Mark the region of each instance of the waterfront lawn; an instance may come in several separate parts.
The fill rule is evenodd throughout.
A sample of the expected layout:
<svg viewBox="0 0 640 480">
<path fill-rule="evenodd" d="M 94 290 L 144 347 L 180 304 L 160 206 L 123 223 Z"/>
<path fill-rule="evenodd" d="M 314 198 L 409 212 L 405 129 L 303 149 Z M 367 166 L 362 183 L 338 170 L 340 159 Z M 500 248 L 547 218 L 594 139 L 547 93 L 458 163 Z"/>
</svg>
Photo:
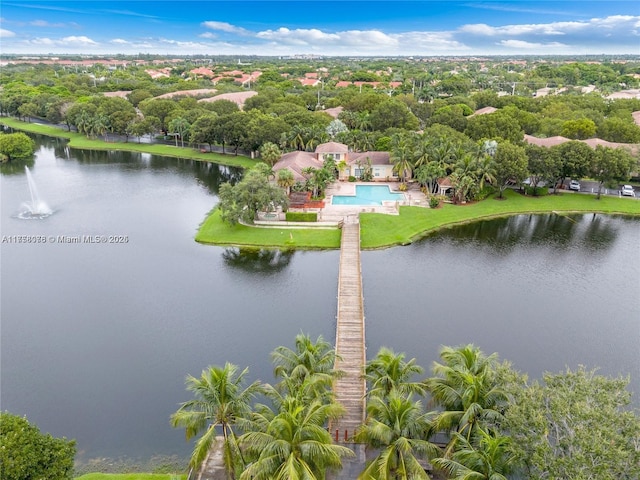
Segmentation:
<svg viewBox="0 0 640 480">
<path fill-rule="evenodd" d="M 75 480 L 186 480 L 187 475 L 183 474 L 160 474 L 140 473 L 118 474 L 90 473 L 75 478 Z"/>
<path fill-rule="evenodd" d="M 640 201 L 628 198 L 608 197 L 603 196 L 598 201 L 595 195 L 585 194 L 563 193 L 538 197 L 524 196 L 514 191 L 508 190 L 504 192 L 505 199 L 489 198 L 480 202 L 464 205 L 445 204 L 439 209 L 427 209 L 419 207 L 400 207 L 400 216 L 366 213 L 360 215 L 361 233 L 361 248 L 366 249 L 382 248 L 394 245 L 407 245 L 416 239 L 442 228 L 484 219 L 496 218 L 518 214 L 563 212 L 619 214 L 640 215 Z"/>
<path fill-rule="evenodd" d="M 241 246 L 259 248 L 264 247 L 290 249 L 337 249 L 340 245 L 341 231 L 337 229 L 303 228 L 263 228 L 247 226 L 239 224 L 231 226 L 221 220 L 219 209 L 215 209 L 205 220 L 197 233 L 195 238 L 197 242 L 219 245 Z"/>
<path fill-rule="evenodd" d="M 137 143 L 136 137 L 131 137 L 129 142 L 108 142 L 98 139 L 89 139 L 85 135 L 74 132 L 69 132 L 55 126 L 24 122 L 2 116 L 0 123 L 18 130 L 55 137 L 68 139 L 70 148 L 97 150 L 114 150 L 140 152 L 177 158 L 204 161 L 238 167 L 249 168 L 259 162 L 248 157 L 229 154 L 223 155 L 218 153 L 208 152 L 204 153 L 189 147 L 179 147 L 161 144 L 153 144 Z"/>
<path fill-rule="evenodd" d="M 597 201 L 595 195 L 585 194 L 563 193 L 541 197 L 524 196 L 508 189 L 504 194 L 505 199 L 489 198 L 480 202 L 463 205 L 444 204 L 441 209 L 401 206 L 399 215 L 368 213 L 360 214 L 361 234 L 361 249 L 372 249 L 409 244 L 415 240 L 439 229 L 480 220 L 530 213 L 593 213 L 616 214 L 640 216 L 640 200 L 636 199 L 603 196 Z M 328 249 L 339 248 L 341 231 L 337 229 L 319 229 L 261 228 L 239 225 L 232 227 L 222 221 L 217 208 L 205 220 L 196 235 L 196 241 L 207 244 L 294 249 Z"/>
</svg>

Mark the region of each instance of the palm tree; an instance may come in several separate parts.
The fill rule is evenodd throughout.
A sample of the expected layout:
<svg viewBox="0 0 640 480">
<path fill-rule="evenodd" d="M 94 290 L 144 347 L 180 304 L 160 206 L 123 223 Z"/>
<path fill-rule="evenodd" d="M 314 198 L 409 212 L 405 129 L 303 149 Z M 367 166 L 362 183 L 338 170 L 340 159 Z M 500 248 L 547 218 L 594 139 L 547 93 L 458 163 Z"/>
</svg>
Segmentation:
<svg viewBox="0 0 640 480">
<path fill-rule="evenodd" d="M 305 129 L 306 138 L 305 147 L 307 151 L 314 151 L 319 144 L 327 142 L 329 140 L 329 136 L 325 129 L 325 128 L 315 125 Z"/>
<path fill-rule="evenodd" d="M 368 392 L 370 396 L 376 395 L 386 397 L 394 388 L 398 393 L 406 395 L 413 393 L 421 395 L 425 395 L 425 385 L 421 382 L 415 382 L 411 380 L 413 376 L 422 374 L 425 370 L 420 366 L 415 364 L 417 359 L 413 358 L 407 362 L 404 361 L 404 354 L 397 354 L 388 348 L 382 347 L 379 351 L 374 359 L 367 363 L 365 370 L 365 377 L 370 385 Z"/>
<path fill-rule="evenodd" d="M 425 479 L 429 478 L 421 462 L 438 455 L 439 451 L 435 445 L 425 440 L 431 433 L 431 426 L 423 410 L 421 401 L 413 401 L 410 396 L 406 397 L 399 394 L 396 390 L 392 390 L 385 398 L 378 396 L 371 397 L 367 407 L 368 415 L 366 422 L 356 435 L 356 440 L 372 447 L 380 449 L 380 453 L 365 469 L 359 476 L 358 480 L 396 480 Z"/>
<path fill-rule="evenodd" d="M 454 145 L 448 140 L 440 140 L 433 148 L 431 153 L 432 155 L 432 160 L 438 163 L 447 170 L 451 168 L 451 164 L 454 157 Z"/>
<path fill-rule="evenodd" d="M 306 136 L 305 127 L 298 125 L 294 125 L 290 131 L 287 137 L 287 144 L 292 148 L 298 150 L 304 150 L 306 142 L 305 140 Z"/>
<path fill-rule="evenodd" d="M 408 137 L 398 135 L 393 137 L 392 144 L 392 149 L 390 159 L 394 163 L 393 170 L 404 184 L 406 181 L 407 177 L 410 177 L 412 172 L 413 166 L 412 161 L 413 155 L 413 151 L 411 143 Z"/>
<path fill-rule="evenodd" d="M 252 418 L 252 429 L 240 437 L 239 442 L 243 450 L 253 460 L 241 475 L 239 480 L 289 480 L 294 479 L 323 480 L 328 469 L 341 469 L 343 458 L 355 455 L 349 448 L 333 444 L 331 437 L 325 426 L 328 420 L 338 418 L 345 410 L 337 403 L 324 403 L 317 399 L 309 401 L 288 395 L 284 397 L 271 397 L 277 408 L 276 412 L 264 405 L 259 406 Z"/>
<path fill-rule="evenodd" d="M 181 146 L 184 147 L 184 140 L 185 136 L 187 136 L 190 129 L 191 125 L 184 117 L 178 117 L 174 119 L 169 123 L 169 129 L 180 137 L 181 142 Z M 177 145 L 177 136 L 176 138 L 176 147 Z"/>
<path fill-rule="evenodd" d="M 454 187 L 455 195 L 458 201 L 463 202 L 471 198 L 475 195 L 477 187 L 476 177 L 472 173 L 468 173 L 461 169 L 460 169 L 453 172 L 449 177 L 452 185 Z"/>
<path fill-rule="evenodd" d="M 287 196 L 290 192 L 290 189 L 295 183 L 294 175 L 290 170 L 285 168 L 285 169 L 278 170 L 277 175 L 277 184 L 282 188 L 286 188 Z"/>
<path fill-rule="evenodd" d="M 275 144 L 271 142 L 266 142 L 259 148 L 260 155 L 265 162 L 270 166 L 272 166 L 279 160 L 282 155 L 280 148 Z"/>
<path fill-rule="evenodd" d="M 432 149 L 432 145 L 430 140 L 428 138 L 422 137 L 417 143 L 415 151 L 415 160 L 414 164 L 416 168 L 426 164 L 430 162 Z"/>
<path fill-rule="evenodd" d="M 433 194 L 437 193 L 438 180 L 446 175 L 446 169 L 438 162 L 432 161 L 424 165 L 420 166 L 416 171 L 416 177 L 419 182 L 427 187 L 429 194 Z"/>
<path fill-rule="evenodd" d="M 488 433 L 481 429 L 477 429 L 480 440 L 475 448 L 466 438 L 458 434 L 454 434 L 457 438 L 460 447 L 453 455 L 453 459 L 441 458 L 434 459 L 432 463 L 437 467 L 447 472 L 449 480 L 507 480 L 507 476 L 515 469 L 516 457 L 511 448 L 511 437 L 498 435 L 492 432 Z"/>
<path fill-rule="evenodd" d="M 76 127 L 79 133 L 84 133 L 87 137 L 89 136 L 90 126 L 92 122 L 92 116 L 84 109 L 78 116 L 76 120 Z"/>
<path fill-rule="evenodd" d="M 364 131 L 368 131 L 371 127 L 371 120 L 370 113 L 367 111 L 356 112 L 354 128 Z"/>
<path fill-rule="evenodd" d="M 184 427 L 187 441 L 204 430 L 204 433 L 196 443 L 190 461 L 190 467 L 198 468 L 215 442 L 217 426 L 221 431 L 224 441 L 223 447 L 225 467 L 227 471 L 227 478 L 232 479 L 234 475 L 235 466 L 242 457 L 237 442 L 236 434 L 232 427 L 242 418 L 249 415 L 251 411 L 250 402 L 262 389 L 259 382 L 255 382 L 244 388 L 244 378 L 248 372 L 247 367 L 237 375 L 238 367 L 227 362 L 224 367 L 212 366 L 203 371 L 199 379 L 189 375 L 186 380 L 187 390 L 193 392 L 195 398 L 182 404 L 178 410 L 171 416 L 171 423 L 173 427 Z"/>
<path fill-rule="evenodd" d="M 309 380 L 319 381 L 325 387 L 330 387 L 334 379 L 343 373 L 334 369 L 336 355 L 332 345 L 319 336 L 314 343 L 309 336 L 301 333 L 295 337 L 295 350 L 282 346 L 276 348 L 271 355 L 275 367 L 274 372 L 275 376 L 293 383 L 287 386 L 290 392 L 292 388 L 300 387 Z"/>
<path fill-rule="evenodd" d="M 476 159 L 476 175 L 478 179 L 478 185 L 481 191 L 484 187 L 486 182 L 492 184 L 496 182 L 495 173 L 495 162 L 494 158 L 490 155 L 480 152 Z"/>
<path fill-rule="evenodd" d="M 425 381 L 434 402 L 443 408 L 434 420 L 436 430 L 464 434 L 469 442 L 479 426 L 497 426 L 503 419 L 503 412 L 508 400 L 507 395 L 498 383 L 495 367 L 497 363 L 497 354 L 486 356 L 472 344 L 456 348 L 444 347 L 439 354 L 444 363 L 434 362 L 433 371 L 436 376 Z M 449 453 L 455 446 L 456 436 L 448 448 Z"/>
<path fill-rule="evenodd" d="M 109 127 L 109 119 L 105 114 L 98 113 L 92 117 L 88 127 L 90 136 L 97 137 L 105 134 Z"/>
</svg>

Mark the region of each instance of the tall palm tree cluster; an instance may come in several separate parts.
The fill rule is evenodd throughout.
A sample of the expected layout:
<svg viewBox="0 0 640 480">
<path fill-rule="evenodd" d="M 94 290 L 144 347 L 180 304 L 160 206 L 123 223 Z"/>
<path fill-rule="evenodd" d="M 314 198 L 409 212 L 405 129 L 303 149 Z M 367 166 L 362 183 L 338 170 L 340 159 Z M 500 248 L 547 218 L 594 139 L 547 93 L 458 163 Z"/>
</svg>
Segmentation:
<svg viewBox="0 0 640 480">
<path fill-rule="evenodd" d="M 471 344 L 457 348 L 444 347 L 441 352 L 442 363 L 434 363 L 434 376 L 425 380 L 416 379 L 425 372 L 413 359 L 405 361 L 404 356 L 384 347 L 365 367 L 365 376 L 368 383 L 367 414 L 366 422 L 356 434 L 356 441 L 370 447 L 376 456 L 364 468 L 358 478 L 364 480 L 395 480 L 428 479 L 429 464 L 451 479 L 504 480 L 515 464 L 509 437 L 500 433 L 508 396 L 499 388 L 496 371 L 496 355 L 486 356 Z M 228 363 L 223 367 L 212 366 L 203 371 L 199 378 L 188 376 L 186 382 L 195 399 L 183 403 L 171 419 L 172 426 L 185 428 L 187 439 L 200 435 L 194 446 L 190 464 L 193 469 L 198 469 L 216 442 L 220 442 L 228 479 L 322 480 L 331 472 L 341 470 L 343 459 L 354 456 L 351 449 L 334 443 L 327 427 L 329 420 L 338 419 L 345 409 L 334 401 L 331 386 L 343 372 L 334 370 L 336 355 L 331 345 L 321 337 L 314 341 L 302 333 L 295 338 L 295 348 L 278 347 L 271 353 L 277 383 L 272 385 L 255 382 L 247 386 L 244 380 L 248 372 Z M 446 435 L 448 442 L 444 449 L 431 441 L 437 433 Z"/>
<path fill-rule="evenodd" d="M 442 363 L 434 363 L 433 370 L 434 376 L 425 380 L 415 380 L 424 370 L 412 359 L 406 363 L 404 356 L 384 347 L 366 366 L 366 377 L 368 384 L 367 421 L 357 435 L 357 440 L 377 449 L 379 453 L 360 475 L 359 480 L 394 480 L 429 479 L 426 469 L 428 463 L 450 479 L 462 480 L 471 479 L 503 480 L 514 469 L 515 456 L 510 449 L 510 438 L 500 432 L 508 400 L 507 396 L 500 387 L 496 372 L 497 355 L 486 356 L 472 344 L 457 348 L 445 347 L 440 352 Z M 430 440 L 439 434 L 448 440 L 443 450 Z"/>
<path fill-rule="evenodd" d="M 328 470 L 339 470 L 345 457 L 354 456 L 349 448 L 334 444 L 326 426 L 329 420 L 337 418 L 343 413 L 343 408 L 333 400 L 331 392 L 332 383 L 341 373 L 333 369 L 336 355 L 330 344 L 320 336 L 315 342 L 302 333 L 295 338 L 295 348 L 279 347 L 272 353 L 274 375 L 280 381 L 274 385 L 255 383 L 244 385 L 247 368 L 238 374 L 238 367 L 227 363 L 224 367 L 212 366 L 203 371 L 200 378 L 187 377 L 187 389 L 194 394 L 195 399 L 182 404 L 177 412 L 172 415 L 171 422 L 174 427 L 185 427 L 187 440 L 202 433 L 195 445 L 190 464 L 195 470 L 200 466 L 218 438 L 222 437 L 222 450 L 228 479 L 274 479 L 278 480 L 301 479 L 324 479 Z M 259 395 L 265 401 L 250 405 Z"/>
<path fill-rule="evenodd" d="M 90 138 L 95 138 L 103 135 L 109 130 L 110 126 L 109 117 L 104 114 L 96 112 L 97 113 L 92 114 L 86 111 L 82 111 L 78 117 L 76 126 L 79 133 L 83 133 Z"/>
<path fill-rule="evenodd" d="M 394 171 L 403 183 L 413 176 L 425 187 L 425 194 L 435 194 L 438 190 L 437 180 L 444 177 L 449 177 L 455 193 L 455 200 L 460 201 L 467 201 L 476 198 L 486 185 L 495 182 L 495 162 L 493 157 L 483 144 L 465 143 L 457 141 L 444 137 L 435 137 L 414 133 L 396 133 L 391 138 L 391 146 L 390 159 L 394 166 Z"/>
<path fill-rule="evenodd" d="M 282 134 L 280 140 L 280 147 L 284 149 L 289 148 L 293 150 L 308 151 L 314 151 L 317 146 L 330 140 L 330 137 L 325 128 L 318 125 L 307 126 L 299 125 L 294 125 L 290 130 Z"/>
</svg>

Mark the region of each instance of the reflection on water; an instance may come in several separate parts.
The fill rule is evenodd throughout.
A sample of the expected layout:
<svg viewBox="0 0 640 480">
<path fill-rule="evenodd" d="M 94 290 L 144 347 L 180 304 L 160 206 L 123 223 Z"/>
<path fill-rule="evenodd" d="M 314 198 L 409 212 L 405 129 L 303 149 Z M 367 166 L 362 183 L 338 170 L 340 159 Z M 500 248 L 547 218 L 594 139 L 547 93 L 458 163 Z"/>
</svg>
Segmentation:
<svg viewBox="0 0 640 480">
<path fill-rule="evenodd" d="M 27 416 L 48 433 L 76 439 L 83 458 L 129 456 L 149 458 L 157 454 L 188 456 L 190 449 L 182 431 L 170 428 L 168 418 L 185 398 L 184 375 L 197 374 L 208 365 L 229 362 L 250 368 L 250 380 L 273 381 L 269 353 L 301 332 L 334 340 L 339 250 L 301 252 L 231 249 L 198 244 L 193 239 L 198 225 L 215 202 L 219 182 L 239 177 L 239 170 L 204 163 L 136 154 L 113 158 L 114 154 L 68 149 L 64 141 L 40 137 L 33 173 L 43 196 L 57 213 L 42 222 L 23 222 L 12 217 L 28 194 L 23 165 L 19 174 L 0 176 L 2 235 L 128 235 L 127 244 L 2 244 L 1 408 Z M 496 352 L 532 377 L 580 364 L 601 368 L 604 374 L 630 374 L 638 398 L 640 387 L 637 347 L 640 343 L 638 290 L 640 275 L 640 219 L 588 215 L 578 216 L 517 216 L 448 230 L 406 247 L 361 252 L 369 357 L 384 345 L 416 358 L 426 369 L 436 359 L 439 346 L 475 343 L 487 353 Z"/>
<path fill-rule="evenodd" d="M 4 162 L 0 162 L 0 174 L 5 175 L 25 175 L 25 167 L 33 168 L 35 162 L 35 158 L 33 156 L 27 159 L 13 159 L 10 161 Z"/>
<path fill-rule="evenodd" d="M 265 249 L 252 249 L 226 248 L 222 255 L 226 264 L 238 269 L 253 273 L 258 273 L 269 274 L 282 271 L 288 267 L 294 254 L 293 250 Z"/>
<path fill-rule="evenodd" d="M 475 248 L 494 249 L 506 255 L 521 246 L 545 248 L 552 246 L 558 250 L 585 248 L 589 251 L 608 249 L 617 237 L 617 227 L 610 221 L 611 217 L 598 214 L 572 214 L 556 213 L 548 215 L 521 215 L 486 221 L 481 221 L 444 230 L 429 237 L 426 241 L 433 242 L 452 241 L 461 244 L 467 244 L 471 241 Z"/>
<path fill-rule="evenodd" d="M 53 138 L 35 134 L 27 134 L 34 138 L 39 148 L 35 155 L 44 155 L 53 149 L 55 158 L 73 162 L 83 165 L 120 165 L 127 171 L 169 171 L 180 175 L 195 176 L 199 184 L 207 188 L 208 192 L 212 194 L 217 194 L 219 185 L 227 182 L 236 183 L 242 176 L 243 169 L 209 162 L 196 161 L 187 159 L 167 157 L 137 152 L 73 149 L 68 146 L 67 140 L 59 138 Z M 0 173 L 15 174 L 24 173 L 24 166 L 34 167 L 34 157 L 26 161 L 3 164 Z"/>
</svg>

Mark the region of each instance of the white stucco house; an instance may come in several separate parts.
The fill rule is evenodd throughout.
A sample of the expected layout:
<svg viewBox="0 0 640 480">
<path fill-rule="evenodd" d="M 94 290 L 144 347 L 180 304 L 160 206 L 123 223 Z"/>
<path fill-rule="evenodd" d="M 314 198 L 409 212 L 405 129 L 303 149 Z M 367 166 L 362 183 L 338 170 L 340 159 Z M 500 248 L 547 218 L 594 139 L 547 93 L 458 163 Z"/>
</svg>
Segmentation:
<svg viewBox="0 0 640 480">
<path fill-rule="evenodd" d="M 374 181 L 398 180 L 397 176 L 393 171 L 393 166 L 390 162 L 389 152 L 376 151 L 362 152 L 350 152 L 346 144 L 335 142 L 329 142 L 318 145 L 314 152 L 295 151 L 284 154 L 278 162 L 272 168 L 276 171 L 286 168 L 292 171 L 295 181 L 305 181 L 302 171 L 306 167 L 322 168 L 323 162 L 331 156 L 337 164 L 344 162 L 347 166 L 340 171 L 340 179 L 344 180 L 350 177 L 360 178 L 366 167 L 370 164 Z"/>
</svg>

